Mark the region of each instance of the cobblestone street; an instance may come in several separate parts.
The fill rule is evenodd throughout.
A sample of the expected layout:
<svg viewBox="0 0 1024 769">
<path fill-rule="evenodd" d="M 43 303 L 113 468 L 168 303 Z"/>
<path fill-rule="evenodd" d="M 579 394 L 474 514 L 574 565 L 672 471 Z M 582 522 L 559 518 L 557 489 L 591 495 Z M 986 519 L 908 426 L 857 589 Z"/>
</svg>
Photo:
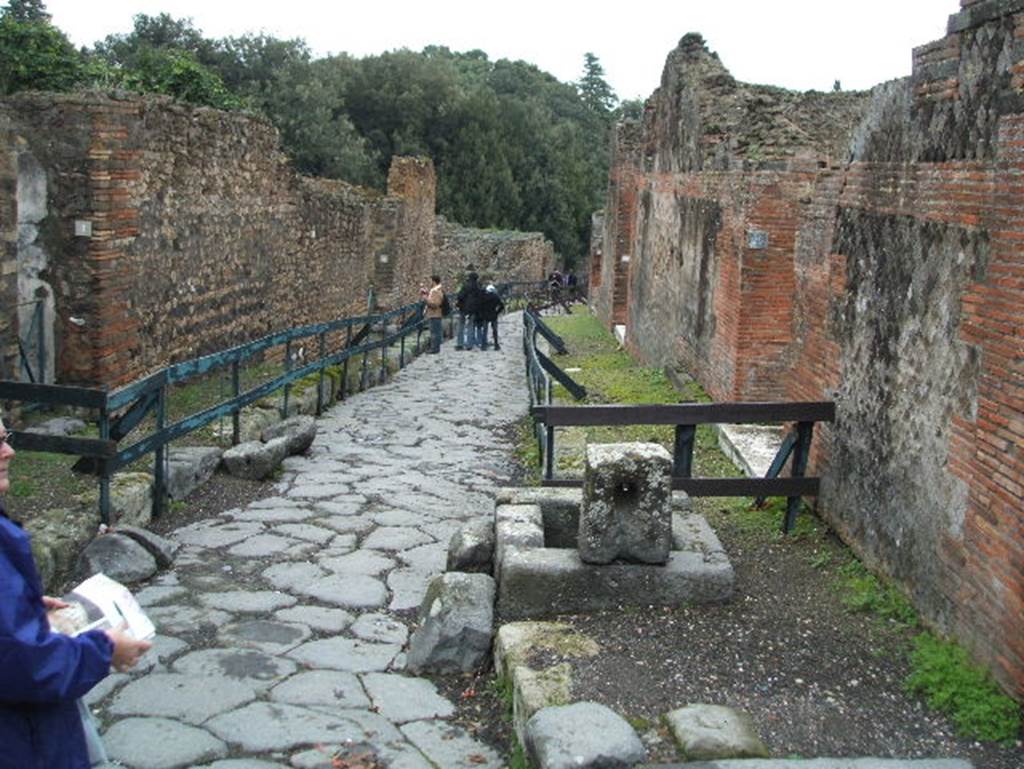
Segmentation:
<svg viewBox="0 0 1024 769">
<path fill-rule="evenodd" d="M 447 542 L 461 522 L 492 512 L 491 490 L 511 479 L 510 451 L 501 429 L 527 412 L 519 313 L 501 319 L 502 350 L 457 351 L 449 340 L 439 356 L 422 355 L 387 383 L 333 406 L 318 422 L 318 435 L 308 455 L 286 459 L 276 496 L 179 529 L 170 536 L 182 544 L 174 564 L 138 594 L 159 629 L 155 645 L 135 672 L 110 676 L 88 698 L 101 721 L 111 759 L 134 769 L 206 768 L 250 769 L 378 766 L 399 769 L 503 767 L 504 762 L 494 751 L 446 722 L 455 709 L 427 680 L 403 673 L 409 626 L 431 576 L 444 570 Z"/>
</svg>

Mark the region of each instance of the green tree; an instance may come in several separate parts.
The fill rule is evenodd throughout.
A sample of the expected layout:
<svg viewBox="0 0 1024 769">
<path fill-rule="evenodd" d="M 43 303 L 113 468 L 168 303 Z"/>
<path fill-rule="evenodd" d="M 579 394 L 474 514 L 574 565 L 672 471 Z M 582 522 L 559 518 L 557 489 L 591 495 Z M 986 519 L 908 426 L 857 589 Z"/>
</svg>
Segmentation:
<svg viewBox="0 0 1024 769">
<path fill-rule="evenodd" d="M 627 119 L 638 120 L 642 119 L 645 106 L 645 100 L 638 98 L 634 99 L 622 100 L 615 111 L 617 119 Z"/>
<path fill-rule="evenodd" d="M 64 91 L 74 88 L 83 78 L 83 59 L 60 30 L 51 25 L 42 2 L 11 2 L 0 16 L 0 93 L 8 94 L 24 90 L 41 90 Z"/>
<path fill-rule="evenodd" d="M 605 72 L 597 56 L 588 51 L 584 56 L 584 69 L 583 74 L 577 86 L 584 104 L 594 112 L 603 115 L 609 115 L 616 104 L 617 100 L 615 93 L 604 78 Z"/>
<path fill-rule="evenodd" d="M 123 74 L 123 85 L 138 92 L 163 94 L 196 104 L 232 110 L 241 106 L 241 100 L 226 89 L 219 75 L 199 63 L 192 54 L 186 51 L 170 49 L 141 48 L 135 58 L 135 66 Z"/>
</svg>

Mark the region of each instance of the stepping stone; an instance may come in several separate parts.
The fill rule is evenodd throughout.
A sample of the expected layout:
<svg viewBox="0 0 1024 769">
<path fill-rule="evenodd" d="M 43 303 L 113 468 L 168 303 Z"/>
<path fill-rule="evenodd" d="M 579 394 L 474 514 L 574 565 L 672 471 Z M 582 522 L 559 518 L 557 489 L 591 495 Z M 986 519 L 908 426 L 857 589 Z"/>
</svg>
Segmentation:
<svg viewBox="0 0 1024 769">
<path fill-rule="evenodd" d="M 342 717 L 341 712 L 334 714 L 284 703 L 260 703 L 251 704 L 237 710 L 216 716 L 206 723 L 207 728 L 223 740 L 248 752 L 283 751 L 303 746 L 329 742 L 361 741 L 367 738 L 365 731 L 353 720 Z"/>
<path fill-rule="evenodd" d="M 620 716 L 605 706 L 590 702 L 581 702 L 569 705 L 545 708 L 537 713 L 527 722 L 525 748 L 528 756 L 539 769 L 570 769 L 592 767 L 596 769 L 629 769 L 645 758 L 645 749 L 632 727 Z"/>
<path fill-rule="evenodd" d="M 384 644 L 339 637 L 308 642 L 289 652 L 287 656 L 300 662 L 313 669 L 331 669 L 352 672 L 369 672 L 386 670 L 401 650 L 401 646 L 397 644 Z"/>
<path fill-rule="evenodd" d="M 128 718 L 118 722 L 105 732 L 103 738 L 109 757 L 132 767 L 145 767 L 149 769 L 185 769 L 198 763 L 226 756 L 228 752 L 226 744 L 202 729 L 161 718 Z"/>
<path fill-rule="evenodd" d="M 378 673 L 367 673 L 362 676 L 362 681 L 378 713 L 394 723 L 399 724 L 412 721 L 436 718 L 447 718 L 454 714 L 455 709 L 450 701 L 438 694 L 435 685 L 425 679 L 406 677 L 398 674 Z"/>
<path fill-rule="evenodd" d="M 222 645 L 256 649 L 271 654 L 281 654 L 307 640 L 312 634 L 309 628 L 305 626 L 259 619 L 226 626 L 218 632 L 218 640 Z"/>
<path fill-rule="evenodd" d="M 673 710 L 666 715 L 667 723 L 683 753 L 689 760 L 704 760 L 752 758 L 768 758 L 768 749 L 757 734 L 753 722 L 746 714 L 728 707 L 704 704 L 692 704 L 685 707 Z"/>
<path fill-rule="evenodd" d="M 212 608 L 232 612 L 266 613 L 296 604 L 297 599 L 292 596 L 277 591 L 230 591 L 209 593 L 200 596 L 200 602 Z"/>
<path fill-rule="evenodd" d="M 207 649 L 190 653 L 176 660 L 172 666 L 174 672 L 197 677 L 223 677 L 248 683 L 260 689 L 266 689 L 295 672 L 298 666 L 288 658 L 273 656 L 254 650 L 224 649 Z"/>
<path fill-rule="evenodd" d="M 155 673 L 131 682 L 119 691 L 109 706 L 109 713 L 120 716 L 132 715 L 154 717 L 164 717 L 199 725 L 212 716 L 238 707 L 256 699 L 256 688 L 244 682 L 220 677 L 197 677 L 178 674 Z"/>
<path fill-rule="evenodd" d="M 469 736 L 463 729 L 443 722 L 427 721 L 416 721 L 400 726 L 401 731 L 412 744 L 417 748 L 435 765 L 447 769 L 502 769 L 506 764 L 493 749 Z"/>
<path fill-rule="evenodd" d="M 297 674 L 273 688 L 270 692 L 270 699 L 274 701 L 306 706 L 328 706 L 340 708 L 370 708 L 370 702 L 358 678 L 353 673 L 330 670 L 316 670 Z"/>
<path fill-rule="evenodd" d="M 340 633 L 353 623 L 353 615 L 342 609 L 303 605 L 279 610 L 273 615 L 279 620 L 296 623 L 308 626 L 314 629 L 334 634 Z"/>
</svg>

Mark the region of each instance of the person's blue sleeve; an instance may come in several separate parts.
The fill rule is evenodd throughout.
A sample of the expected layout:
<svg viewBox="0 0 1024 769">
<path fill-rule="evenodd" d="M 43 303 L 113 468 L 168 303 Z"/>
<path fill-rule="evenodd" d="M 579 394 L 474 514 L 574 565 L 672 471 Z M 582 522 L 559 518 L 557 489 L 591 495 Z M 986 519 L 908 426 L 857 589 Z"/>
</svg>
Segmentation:
<svg viewBox="0 0 1024 769">
<path fill-rule="evenodd" d="M 90 631 L 74 638 L 51 632 L 47 622 L 27 537 L 12 537 L 10 530 L 0 533 L 0 695 L 0 701 L 11 703 L 41 703 L 73 700 L 83 695 L 108 674 L 114 645 L 103 631 Z"/>
</svg>

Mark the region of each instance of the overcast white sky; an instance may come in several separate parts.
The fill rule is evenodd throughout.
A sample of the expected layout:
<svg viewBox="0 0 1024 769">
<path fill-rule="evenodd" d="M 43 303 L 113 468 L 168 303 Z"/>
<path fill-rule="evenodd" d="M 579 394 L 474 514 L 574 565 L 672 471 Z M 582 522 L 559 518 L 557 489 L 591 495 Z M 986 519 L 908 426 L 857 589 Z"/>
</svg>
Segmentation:
<svg viewBox="0 0 1024 769">
<path fill-rule="evenodd" d="M 358 57 L 400 48 L 417 50 L 434 43 L 459 51 L 483 49 L 491 59 L 524 59 L 568 82 L 579 78 L 585 51 L 596 53 L 605 69 L 606 78 L 620 98 L 646 98 L 658 85 L 666 56 L 686 32 L 699 31 L 737 79 L 801 90 L 829 90 L 837 78 L 847 90 L 868 88 L 886 80 L 910 74 L 912 48 L 943 37 L 948 16 L 960 9 L 957 0 L 675 0 L 667 3 L 591 0 L 508 0 L 502 4 L 477 0 L 66 0 L 46 0 L 54 22 L 78 45 L 90 45 L 108 34 L 131 31 L 133 14 L 166 12 L 177 18 L 189 17 L 207 37 L 237 36 L 249 32 L 264 32 L 280 38 L 303 37 L 317 55 L 346 52 Z"/>
</svg>

